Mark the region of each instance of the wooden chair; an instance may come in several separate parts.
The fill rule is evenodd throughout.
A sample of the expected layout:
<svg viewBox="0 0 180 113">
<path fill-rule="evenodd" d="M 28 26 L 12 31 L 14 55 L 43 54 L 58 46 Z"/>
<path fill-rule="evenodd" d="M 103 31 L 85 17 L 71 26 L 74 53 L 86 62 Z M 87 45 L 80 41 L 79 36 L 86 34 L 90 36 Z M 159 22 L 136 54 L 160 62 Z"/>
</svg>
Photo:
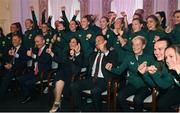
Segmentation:
<svg viewBox="0 0 180 113">
<path fill-rule="evenodd" d="M 145 99 L 144 102 L 144 108 L 150 108 L 152 112 L 155 112 L 156 110 L 156 98 L 158 94 L 157 90 L 155 89 L 157 88 L 152 88 L 152 94 Z M 116 111 L 117 110 L 116 105 L 117 107 L 117 99 L 119 84 L 119 80 L 116 80 L 114 84 L 114 92 L 113 96 L 114 94 L 113 99 L 113 110 Z M 134 103 L 133 102 L 134 95 L 131 96 L 127 98 L 127 102 L 128 102 L 130 106 L 133 106 Z"/>
<path fill-rule="evenodd" d="M 40 75 L 40 78 L 41 76 L 40 81 L 36 82 L 36 84 L 40 84 L 40 94 L 44 93 L 43 92 L 43 90 L 45 90 L 44 87 L 47 88 L 47 94 L 48 93 L 50 92 L 50 89 L 52 85 L 52 81 L 54 80 L 54 76 L 56 75 L 58 68 L 58 64 L 56 62 L 52 62 L 51 67 L 51 69 L 48 73 L 47 79 L 44 79 L 44 74 L 46 73 L 42 72 Z"/>
<path fill-rule="evenodd" d="M 102 92 L 101 96 L 102 94 L 103 102 L 104 100 L 107 104 L 108 111 L 110 111 L 110 107 L 111 103 L 110 105 L 111 101 L 111 83 L 112 85 L 111 81 L 111 77 L 108 81 L 107 86 L 107 90 L 103 92 Z M 83 68 L 82 67 L 81 72 L 79 76 L 79 80 L 81 80 L 85 79 L 86 69 L 87 68 Z M 91 93 L 91 91 L 89 90 L 83 90 L 82 92 L 82 96 L 86 98 L 86 97 L 90 97 Z M 75 81 L 75 77 L 73 77 L 72 80 L 73 83 Z"/>
</svg>

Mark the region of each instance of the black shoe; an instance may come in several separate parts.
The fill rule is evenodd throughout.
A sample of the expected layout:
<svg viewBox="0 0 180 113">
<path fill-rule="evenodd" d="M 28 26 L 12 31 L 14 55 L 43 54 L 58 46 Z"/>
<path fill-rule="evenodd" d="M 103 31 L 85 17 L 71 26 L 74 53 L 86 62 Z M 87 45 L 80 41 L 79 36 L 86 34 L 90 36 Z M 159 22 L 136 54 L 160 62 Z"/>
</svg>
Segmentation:
<svg viewBox="0 0 180 113">
<path fill-rule="evenodd" d="M 24 104 L 28 102 L 29 100 L 30 102 L 31 96 L 27 96 L 29 97 L 24 98 L 20 103 Z"/>
</svg>

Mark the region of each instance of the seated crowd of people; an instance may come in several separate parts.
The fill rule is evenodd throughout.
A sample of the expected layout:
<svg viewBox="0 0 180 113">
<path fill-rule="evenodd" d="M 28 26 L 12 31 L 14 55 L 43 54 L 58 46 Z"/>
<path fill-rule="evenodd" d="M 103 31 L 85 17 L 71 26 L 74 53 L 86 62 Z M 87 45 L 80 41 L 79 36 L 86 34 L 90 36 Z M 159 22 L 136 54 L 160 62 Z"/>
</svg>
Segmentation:
<svg viewBox="0 0 180 113">
<path fill-rule="evenodd" d="M 43 78 L 48 79 L 48 74 L 52 68 L 51 64 L 58 65 L 57 72 L 53 82 L 54 94 L 54 102 L 49 112 L 55 112 L 61 108 L 62 93 L 67 89 L 67 95 L 70 94 L 73 98 L 75 111 L 81 111 L 82 107 L 81 96 L 81 92 L 88 89 L 91 91 L 91 95 L 95 111 L 102 111 L 102 100 L 101 93 L 107 90 L 107 82 L 110 77 L 121 77 L 125 83 L 120 87 L 117 98 L 120 111 L 132 111 L 126 100 L 129 96 L 134 95 L 134 111 L 142 111 L 144 99 L 149 96 L 154 88 L 158 91 L 157 100 L 157 111 L 172 111 L 172 106 L 175 105 L 180 106 L 180 10 L 176 10 L 173 15 L 173 22 L 174 24 L 166 26 L 166 17 L 164 11 L 157 12 L 149 16 L 144 20 L 143 15 L 144 11 L 142 9 L 138 9 L 134 12 L 132 23 L 129 24 L 127 20 L 127 16 L 125 12 L 121 12 L 121 17 L 117 17 L 115 13 L 111 11 L 105 16 L 101 17 L 99 27 L 95 24 L 97 20 L 97 16 L 89 14 L 82 17 L 80 21 L 76 20 L 79 11 L 76 11 L 72 19 L 69 21 L 66 16 L 65 7 L 61 7 L 62 13 L 61 21 L 58 20 L 54 22 L 55 28 L 51 26 L 52 15 L 46 21 L 45 16 L 45 9 L 42 13 L 42 20 L 41 25 L 38 25 L 34 9 L 31 6 L 32 19 L 26 19 L 25 24 L 26 30 L 23 34 L 19 22 L 11 24 L 9 33 L 5 36 L 1 27 L 0 30 L 0 99 L 3 99 L 7 92 L 9 84 L 15 75 L 20 85 L 21 92 L 24 98 L 22 99 L 21 103 L 25 103 L 30 100 L 34 92 L 36 86 L 36 82 L 41 79 L 43 72 Z M 82 68 L 86 68 L 86 75 L 84 79 L 71 82 L 72 75 L 79 76 Z"/>
</svg>

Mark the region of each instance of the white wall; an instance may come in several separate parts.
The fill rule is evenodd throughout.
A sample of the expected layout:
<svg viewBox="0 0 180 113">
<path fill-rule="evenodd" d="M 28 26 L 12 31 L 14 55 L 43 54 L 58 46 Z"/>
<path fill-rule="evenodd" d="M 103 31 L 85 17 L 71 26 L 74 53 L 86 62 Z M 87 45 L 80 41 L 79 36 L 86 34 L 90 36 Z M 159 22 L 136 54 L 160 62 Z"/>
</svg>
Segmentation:
<svg viewBox="0 0 180 113">
<path fill-rule="evenodd" d="M 11 30 L 9 30 L 11 23 L 18 22 L 20 22 L 22 26 L 24 32 L 25 28 L 24 27 L 24 22 L 26 18 L 31 18 L 32 16 L 31 17 L 30 6 L 33 5 L 34 7 L 34 9 L 36 13 L 37 18 L 38 20 L 39 14 L 39 0 L 0 0 L 0 25 L 3 29 L 5 34 L 6 34 Z"/>
<path fill-rule="evenodd" d="M 178 0 L 178 9 L 180 9 L 180 0 Z"/>
<path fill-rule="evenodd" d="M 10 1 L 12 0 L 0 0 L 0 27 L 2 27 L 4 31 L 5 35 L 9 30 L 10 21 L 11 15 L 11 10 Z"/>
</svg>

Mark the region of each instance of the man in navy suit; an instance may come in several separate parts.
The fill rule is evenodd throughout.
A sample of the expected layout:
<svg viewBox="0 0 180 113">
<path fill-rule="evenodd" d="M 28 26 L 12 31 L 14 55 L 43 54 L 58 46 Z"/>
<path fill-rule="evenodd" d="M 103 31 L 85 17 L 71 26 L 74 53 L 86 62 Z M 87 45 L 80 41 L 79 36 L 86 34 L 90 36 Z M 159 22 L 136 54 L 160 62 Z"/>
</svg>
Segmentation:
<svg viewBox="0 0 180 113">
<path fill-rule="evenodd" d="M 45 41 L 42 35 L 37 35 L 34 40 L 35 41 L 35 45 L 36 47 L 27 51 L 27 56 L 29 56 L 33 61 L 33 68 L 21 78 L 20 79 L 20 83 L 23 93 L 24 98 L 21 102 L 21 103 L 25 103 L 28 102 L 33 94 L 35 87 L 35 83 L 39 80 L 41 79 L 42 75 L 45 77 L 47 77 L 48 71 L 50 70 L 51 64 L 51 59 L 50 55 L 46 53 L 47 46 L 45 45 Z"/>
<path fill-rule="evenodd" d="M 105 91 L 107 88 L 107 81 L 111 75 L 105 68 L 105 64 L 108 62 L 110 62 L 116 65 L 117 58 L 117 54 L 113 51 L 108 50 L 106 46 L 107 41 L 102 35 L 98 35 L 96 38 L 96 49 L 97 51 L 92 54 L 89 59 L 88 70 L 87 78 L 83 80 L 77 81 L 71 84 L 71 91 L 72 95 L 74 98 L 75 109 L 77 110 L 81 110 L 80 105 L 81 107 L 81 95 L 80 95 L 83 90 L 91 90 L 91 95 L 94 105 L 94 110 L 97 111 L 101 111 L 102 103 L 101 97 L 101 93 Z"/>
<path fill-rule="evenodd" d="M 27 48 L 26 50 L 22 44 L 22 37 L 18 35 L 13 35 L 12 40 L 12 44 L 13 46 L 9 49 L 8 54 L 5 58 L 5 63 L 3 65 L 3 74 L 1 78 L 0 87 L 0 98 L 2 98 L 5 94 L 7 90 L 9 84 L 14 75 L 15 71 L 17 76 L 21 76 L 19 75 L 23 73 L 21 72 L 26 68 L 27 64 L 27 60 L 28 58 L 26 54 Z"/>
</svg>

